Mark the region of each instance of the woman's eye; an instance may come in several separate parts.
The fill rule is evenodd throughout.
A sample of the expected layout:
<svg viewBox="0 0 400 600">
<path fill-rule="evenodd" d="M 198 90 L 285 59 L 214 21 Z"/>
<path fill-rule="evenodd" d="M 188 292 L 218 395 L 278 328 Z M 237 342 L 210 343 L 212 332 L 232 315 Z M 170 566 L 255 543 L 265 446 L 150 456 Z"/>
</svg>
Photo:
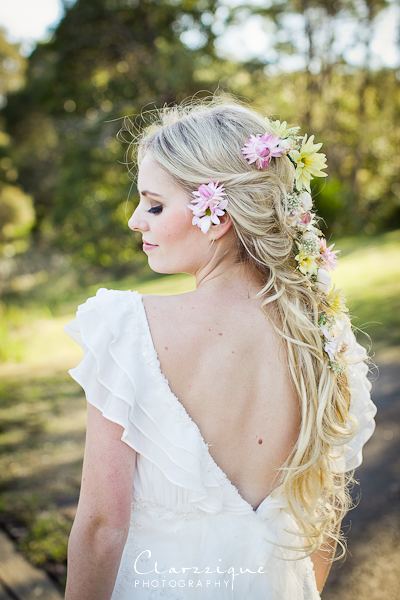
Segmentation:
<svg viewBox="0 0 400 600">
<path fill-rule="evenodd" d="M 160 204 L 159 206 L 153 207 L 147 211 L 150 213 L 155 214 L 161 213 L 161 212 L 163 208 Z"/>
</svg>

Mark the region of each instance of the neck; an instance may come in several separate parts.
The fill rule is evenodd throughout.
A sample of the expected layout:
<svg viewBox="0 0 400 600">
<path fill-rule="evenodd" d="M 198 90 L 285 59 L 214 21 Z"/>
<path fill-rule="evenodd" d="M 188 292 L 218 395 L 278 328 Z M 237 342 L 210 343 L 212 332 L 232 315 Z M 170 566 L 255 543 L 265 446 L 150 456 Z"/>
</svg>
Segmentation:
<svg viewBox="0 0 400 600">
<path fill-rule="evenodd" d="M 234 262 L 234 252 L 230 251 L 219 257 L 215 254 L 210 261 L 195 274 L 196 278 L 196 285 L 197 289 L 206 292 L 212 291 L 221 295 L 225 294 L 239 296 L 247 299 L 257 293 L 264 285 L 262 278 L 249 264 Z"/>
</svg>

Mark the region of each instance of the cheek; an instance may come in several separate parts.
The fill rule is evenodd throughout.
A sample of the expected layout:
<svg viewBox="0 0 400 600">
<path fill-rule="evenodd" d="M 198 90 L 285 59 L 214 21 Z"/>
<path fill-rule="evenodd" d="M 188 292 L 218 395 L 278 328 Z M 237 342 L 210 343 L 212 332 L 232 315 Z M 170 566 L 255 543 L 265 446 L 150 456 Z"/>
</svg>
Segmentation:
<svg viewBox="0 0 400 600">
<path fill-rule="evenodd" d="M 186 218 L 184 214 L 180 213 L 179 215 L 171 215 L 165 218 L 160 226 L 159 232 L 160 236 L 167 241 L 183 241 L 187 238 L 192 236 L 194 227 L 191 222 L 192 218 L 191 212 Z"/>
</svg>

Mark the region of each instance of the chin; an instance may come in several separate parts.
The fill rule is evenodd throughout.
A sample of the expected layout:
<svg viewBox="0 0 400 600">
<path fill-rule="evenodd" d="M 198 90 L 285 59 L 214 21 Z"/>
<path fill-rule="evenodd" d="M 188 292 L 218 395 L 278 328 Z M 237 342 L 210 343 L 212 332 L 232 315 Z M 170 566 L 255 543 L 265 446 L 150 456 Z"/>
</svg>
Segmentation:
<svg viewBox="0 0 400 600">
<path fill-rule="evenodd" d="M 162 265 L 152 264 L 150 260 L 148 262 L 150 269 L 156 273 L 163 274 L 175 274 L 185 272 L 179 269 L 175 268 L 174 268 L 170 265 Z"/>
</svg>

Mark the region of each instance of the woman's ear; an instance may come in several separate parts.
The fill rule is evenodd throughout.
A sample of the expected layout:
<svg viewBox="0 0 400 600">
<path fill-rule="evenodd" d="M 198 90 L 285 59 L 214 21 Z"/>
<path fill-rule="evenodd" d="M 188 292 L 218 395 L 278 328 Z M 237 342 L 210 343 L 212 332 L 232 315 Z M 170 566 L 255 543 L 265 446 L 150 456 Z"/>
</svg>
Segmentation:
<svg viewBox="0 0 400 600">
<path fill-rule="evenodd" d="M 220 223 L 218 224 L 214 224 L 212 223 L 209 231 L 210 237 L 214 240 L 220 239 L 232 226 L 232 220 L 230 216 L 225 212 L 222 216 L 219 217 Z"/>
</svg>

